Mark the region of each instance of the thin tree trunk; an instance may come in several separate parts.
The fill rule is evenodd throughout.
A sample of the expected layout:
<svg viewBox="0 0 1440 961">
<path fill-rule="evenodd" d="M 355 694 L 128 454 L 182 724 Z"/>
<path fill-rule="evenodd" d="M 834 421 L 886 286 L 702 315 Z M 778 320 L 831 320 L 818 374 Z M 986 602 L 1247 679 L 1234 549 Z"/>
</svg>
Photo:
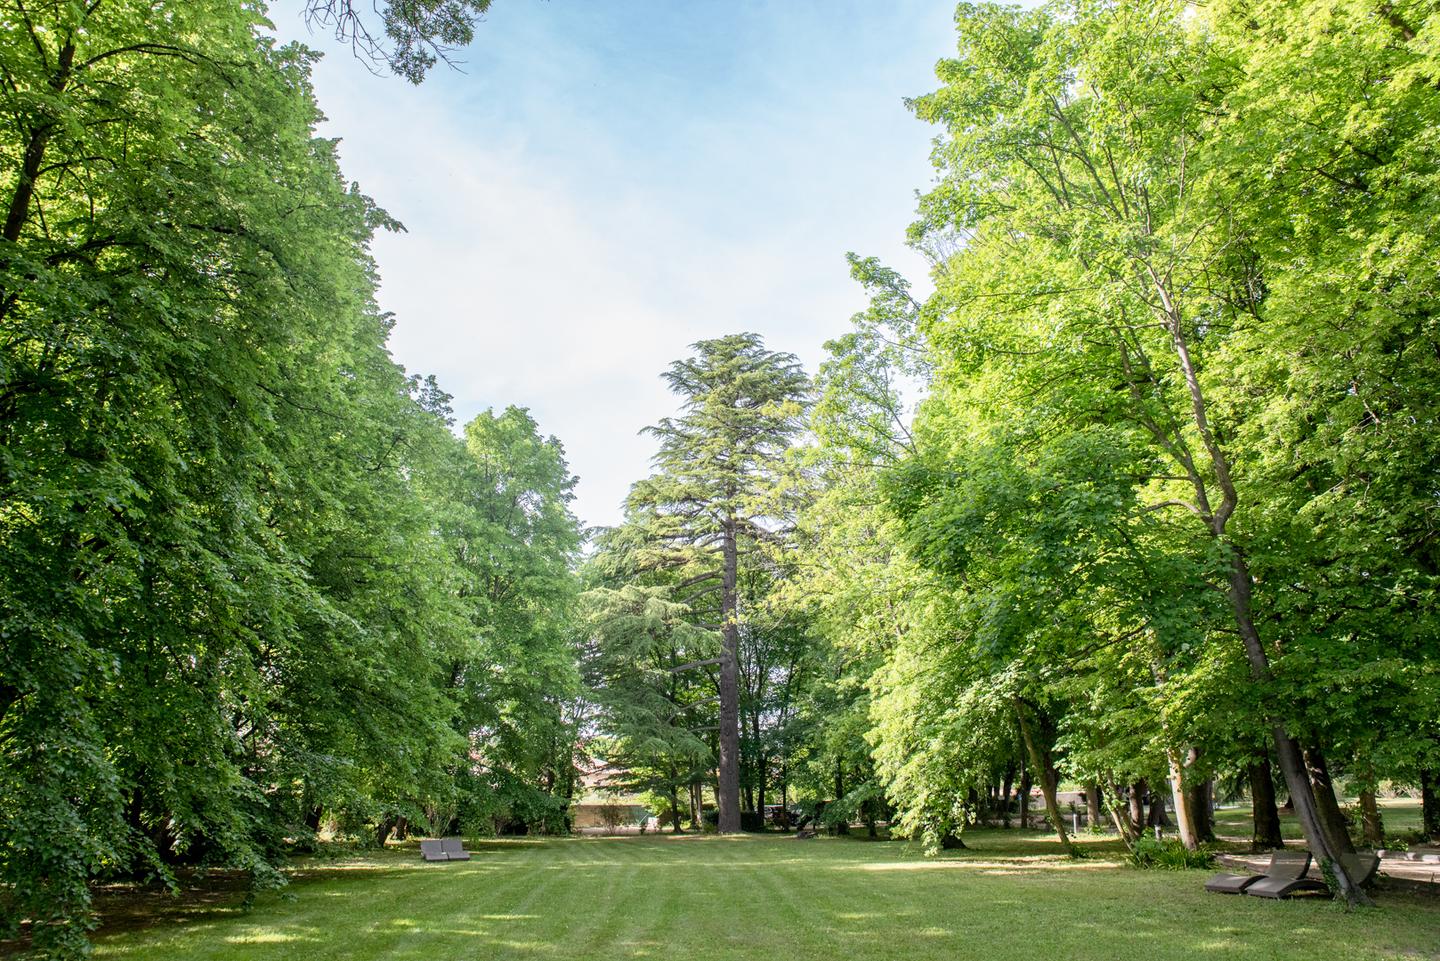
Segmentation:
<svg viewBox="0 0 1440 961">
<path fill-rule="evenodd" d="M 718 829 L 721 834 L 737 833 L 740 829 L 738 680 L 739 637 L 737 591 L 738 546 L 735 521 L 727 520 L 723 534 L 722 615 L 722 648 L 719 675 L 720 716 L 719 721 L 719 765 L 717 789 Z"/>
<path fill-rule="evenodd" d="M 837 805 L 844 792 L 843 764 L 838 758 L 836 762 L 834 779 L 835 801 Z M 835 833 L 848 835 L 849 831 L 848 820 L 835 821 Z"/>
<path fill-rule="evenodd" d="M 1022 760 L 1021 767 L 1021 777 L 1019 789 L 1019 796 L 1018 813 L 1021 829 L 1029 829 L 1029 805 L 1032 786 L 1030 773 L 1026 764 Z"/>
<path fill-rule="evenodd" d="M 1138 838 L 1140 828 L 1131 817 L 1131 809 L 1122 794 L 1118 784 L 1111 782 L 1110 787 L 1111 801 L 1106 806 L 1110 812 L 1123 841 L 1129 846 Z"/>
<path fill-rule="evenodd" d="M 1046 807 L 1047 816 L 1062 846 L 1070 847 L 1070 840 L 1064 825 L 1057 798 L 1058 774 L 1054 766 L 1049 745 L 1041 746 L 1031 730 L 1032 725 L 1026 719 L 1026 707 L 1018 702 L 1016 706 L 1023 739 L 1030 757 L 1032 766 L 1039 770 L 1041 778 L 1040 784 Z"/>
<path fill-rule="evenodd" d="M 1274 785 L 1268 753 L 1259 756 L 1249 768 L 1252 804 L 1252 850 L 1258 851 L 1284 848 L 1280 819 L 1276 803 Z"/>
<path fill-rule="evenodd" d="M 1014 773 L 1014 764 L 1007 766 L 1002 782 L 1001 810 L 1002 824 L 1005 829 L 1011 829 L 1011 798 Z"/>
<path fill-rule="evenodd" d="M 1160 302 L 1158 313 L 1167 328 L 1190 397 L 1193 424 L 1210 460 L 1210 471 L 1223 499 L 1212 511 L 1206 484 L 1189 453 L 1165 441 L 1191 478 L 1198 502 L 1195 506 L 1219 546 L 1230 554 L 1226 595 L 1254 678 L 1262 682 L 1270 678 L 1269 660 L 1255 624 L 1252 607 L 1254 582 L 1242 549 L 1227 537 L 1227 526 L 1239 502 L 1228 459 L 1208 422 L 1207 404 L 1189 349 L 1180 305 L 1173 299 L 1167 276 L 1146 260 L 1143 264 Z M 1325 876 L 1349 905 L 1373 903 L 1350 876 L 1338 856 L 1344 852 L 1325 826 L 1301 750 L 1276 708 L 1268 705 L 1277 757 L 1310 848 Z"/>
<path fill-rule="evenodd" d="M 757 799 L 755 808 L 762 816 L 762 828 L 766 799 L 766 760 L 765 753 L 762 747 L 759 714 L 757 710 L 752 712 L 751 724 L 752 732 L 752 738 L 756 760 L 755 771 L 755 782 Z"/>
</svg>

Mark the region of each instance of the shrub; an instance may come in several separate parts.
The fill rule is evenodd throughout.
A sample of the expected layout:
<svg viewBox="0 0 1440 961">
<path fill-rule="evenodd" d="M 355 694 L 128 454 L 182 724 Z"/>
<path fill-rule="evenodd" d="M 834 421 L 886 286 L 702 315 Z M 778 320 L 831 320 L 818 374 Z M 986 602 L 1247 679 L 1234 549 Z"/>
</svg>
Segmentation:
<svg viewBox="0 0 1440 961">
<path fill-rule="evenodd" d="M 1143 836 L 1136 841 L 1126 860 L 1134 867 L 1145 869 L 1155 868 L 1175 870 L 1212 867 L 1214 863 L 1214 856 L 1206 850 L 1189 850 L 1177 839 L 1157 840 L 1147 836 Z"/>
</svg>

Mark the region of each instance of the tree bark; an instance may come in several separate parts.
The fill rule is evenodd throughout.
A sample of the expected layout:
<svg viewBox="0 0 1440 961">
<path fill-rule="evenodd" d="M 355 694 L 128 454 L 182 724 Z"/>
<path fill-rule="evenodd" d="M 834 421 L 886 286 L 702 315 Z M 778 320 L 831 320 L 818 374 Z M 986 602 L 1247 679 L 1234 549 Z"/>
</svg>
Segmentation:
<svg viewBox="0 0 1440 961">
<path fill-rule="evenodd" d="M 1093 831 L 1098 830 L 1103 822 L 1100 793 L 1101 787 L 1097 782 L 1085 786 L 1088 826 Z"/>
<path fill-rule="evenodd" d="M 1192 779 L 1187 788 L 1187 798 L 1194 834 L 1197 842 L 1206 843 L 1215 841 L 1213 814 L 1213 782 L 1209 779 Z"/>
<path fill-rule="evenodd" d="M 1384 841 L 1384 831 L 1382 818 L 1374 790 L 1367 790 L 1361 792 L 1359 796 L 1359 804 L 1362 812 L 1363 826 L 1363 835 L 1365 842 L 1375 848 L 1383 847 Z"/>
<path fill-rule="evenodd" d="M 835 800 L 837 805 L 844 792 L 843 763 L 837 759 L 836 763 L 834 779 Z M 849 831 L 848 821 L 835 821 L 835 834 L 848 835 Z"/>
<path fill-rule="evenodd" d="M 1130 818 L 1137 827 L 1143 827 L 1146 823 L 1146 816 L 1144 799 L 1148 791 L 1146 780 L 1142 779 L 1130 784 L 1128 801 Z"/>
<path fill-rule="evenodd" d="M 1005 829 L 1010 829 L 1012 825 L 1011 820 L 1011 798 L 1014 773 L 1013 765 L 1007 767 L 1002 781 L 1001 812 L 1002 824 Z"/>
<path fill-rule="evenodd" d="M 1324 826 L 1314 788 L 1300 748 L 1282 720 L 1274 720 L 1272 724 L 1272 736 L 1282 774 L 1310 849 L 1328 882 L 1333 879 L 1335 893 L 1351 905 L 1372 905 L 1372 900 L 1349 875 L 1339 857 L 1345 850 Z M 1251 608 L 1253 581 L 1243 555 L 1235 545 L 1228 545 L 1232 551 L 1228 595 L 1237 628 L 1240 634 L 1253 677 L 1260 682 L 1270 678 L 1269 660 L 1255 625 Z"/>
<path fill-rule="evenodd" d="M 1440 770 L 1432 769 L 1423 769 L 1420 773 L 1420 779 L 1422 810 L 1422 833 L 1432 841 L 1440 840 Z"/>
<path fill-rule="evenodd" d="M 752 737 L 756 760 L 755 771 L 756 803 L 755 810 L 761 814 L 763 820 L 766 801 L 766 788 L 767 760 L 762 746 L 759 713 L 758 709 L 752 712 Z"/>
<path fill-rule="evenodd" d="M 1280 819 L 1277 807 L 1272 773 L 1268 754 L 1261 754 L 1251 765 L 1249 770 L 1252 804 L 1252 850 L 1259 851 L 1284 848 Z"/>
<path fill-rule="evenodd" d="M 1032 724 L 1026 719 L 1027 707 L 1022 703 L 1017 703 L 1016 707 L 1022 735 L 1033 767 L 1040 772 L 1041 780 L 1040 784 L 1048 818 L 1061 844 L 1068 847 L 1071 841 L 1065 829 L 1057 798 L 1058 773 L 1053 763 L 1050 746 L 1040 744 L 1032 730 Z"/>
<path fill-rule="evenodd" d="M 723 834 L 740 832 L 738 677 L 738 659 L 739 643 L 737 589 L 738 550 L 736 522 L 728 518 L 723 531 L 722 614 L 722 648 L 719 675 L 720 716 L 719 721 L 719 766 L 717 790 L 718 830 Z"/>
<path fill-rule="evenodd" d="M 1350 836 L 1349 823 L 1339 805 L 1323 753 L 1317 748 L 1310 748 L 1303 752 L 1309 770 L 1309 774 L 1323 828 L 1329 836 L 1330 842 L 1338 853 L 1355 854 L 1354 844 Z"/>
<path fill-rule="evenodd" d="M 1255 623 L 1252 606 L 1254 582 L 1242 549 L 1227 537 L 1227 526 L 1239 503 L 1227 455 L 1208 422 L 1207 403 L 1189 349 L 1181 308 L 1172 295 L 1168 276 L 1141 257 L 1159 302 L 1156 312 L 1166 327 L 1191 400 L 1191 420 L 1210 460 L 1210 474 L 1221 495 L 1221 502 L 1212 509 L 1207 483 L 1189 453 L 1165 440 L 1190 478 L 1197 498 L 1196 511 L 1204 520 L 1217 545 L 1230 553 L 1226 595 L 1254 679 L 1263 682 L 1270 678 L 1269 659 Z M 1316 795 L 1299 746 L 1290 733 L 1278 706 L 1267 705 L 1278 759 L 1307 841 L 1327 880 L 1350 906 L 1374 903 L 1350 877 L 1339 857 L 1343 850 L 1324 825 Z"/>
<path fill-rule="evenodd" d="M 1172 823 L 1167 813 L 1164 800 L 1165 794 L 1161 791 L 1150 792 L 1150 808 L 1146 826 L 1153 827 L 1158 827 L 1163 829 L 1171 827 Z"/>
<path fill-rule="evenodd" d="M 1027 766 L 1022 762 L 1021 769 L 1021 777 L 1019 789 L 1019 796 L 1018 813 L 1021 829 L 1029 829 L 1029 805 L 1032 786 L 1030 773 Z"/>
<path fill-rule="evenodd" d="M 1111 782 L 1110 787 L 1112 801 L 1107 807 L 1123 840 L 1129 847 L 1139 837 L 1139 827 L 1130 816 L 1130 808 L 1121 794 L 1118 784 Z"/>
<path fill-rule="evenodd" d="M 1170 747 L 1166 751 L 1170 774 L 1170 786 L 1178 833 L 1183 846 L 1189 850 L 1198 850 L 1199 839 L 1196 833 L 1184 764 L 1176 748 Z"/>
</svg>

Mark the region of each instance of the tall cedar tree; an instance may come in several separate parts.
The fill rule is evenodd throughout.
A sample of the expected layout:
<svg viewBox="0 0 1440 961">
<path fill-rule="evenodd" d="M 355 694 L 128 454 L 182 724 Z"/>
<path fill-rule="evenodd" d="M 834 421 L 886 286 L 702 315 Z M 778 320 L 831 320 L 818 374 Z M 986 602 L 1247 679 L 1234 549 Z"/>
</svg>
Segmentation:
<svg viewBox="0 0 1440 961">
<path fill-rule="evenodd" d="M 646 429 L 661 442 L 653 463 L 658 472 L 633 486 L 627 507 L 647 527 L 647 564 L 682 571 L 681 588 L 719 596 L 719 629 L 721 633 L 718 803 L 720 832 L 739 831 L 738 661 L 740 605 L 737 574 L 742 545 L 775 539 L 779 523 L 768 508 L 782 456 L 802 427 L 809 382 L 794 355 L 766 350 L 759 335 L 744 333 L 695 343 L 696 355 L 674 363 L 662 377 L 682 399 L 682 414 Z"/>
</svg>

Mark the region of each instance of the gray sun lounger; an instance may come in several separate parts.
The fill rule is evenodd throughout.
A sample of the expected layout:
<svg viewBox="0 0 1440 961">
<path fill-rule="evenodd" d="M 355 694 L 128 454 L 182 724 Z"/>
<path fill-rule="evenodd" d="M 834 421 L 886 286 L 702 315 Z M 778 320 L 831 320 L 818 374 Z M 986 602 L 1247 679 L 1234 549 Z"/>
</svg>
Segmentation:
<svg viewBox="0 0 1440 961">
<path fill-rule="evenodd" d="M 1306 892 L 1328 892 L 1328 887 L 1323 880 L 1303 876 L 1289 880 L 1267 877 L 1248 886 L 1243 893 L 1250 896 L 1278 899 L 1288 898 L 1295 894 Z M 1380 858 L 1373 854 L 1344 854 L 1339 858 L 1347 873 L 1356 884 L 1363 887 L 1373 879 L 1378 870 Z"/>
<path fill-rule="evenodd" d="M 460 861 L 469 860 L 471 855 L 464 850 L 462 838 L 457 837 L 421 841 L 421 853 L 424 861 Z"/>
<path fill-rule="evenodd" d="M 1214 893 L 1236 894 L 1249 893 L 1249 889 L 1261 881 L 1272 880 L 1291 882 L 1305 877 L 1311 862 L 1311 854 L 1307 851 L 1277 851 L 1272 854 L 1270 862 L 1263 873 L 1242 875 L 1225 873 L 1215 875 L 1205 883 L 1205 890 Z"/>
</svg>

